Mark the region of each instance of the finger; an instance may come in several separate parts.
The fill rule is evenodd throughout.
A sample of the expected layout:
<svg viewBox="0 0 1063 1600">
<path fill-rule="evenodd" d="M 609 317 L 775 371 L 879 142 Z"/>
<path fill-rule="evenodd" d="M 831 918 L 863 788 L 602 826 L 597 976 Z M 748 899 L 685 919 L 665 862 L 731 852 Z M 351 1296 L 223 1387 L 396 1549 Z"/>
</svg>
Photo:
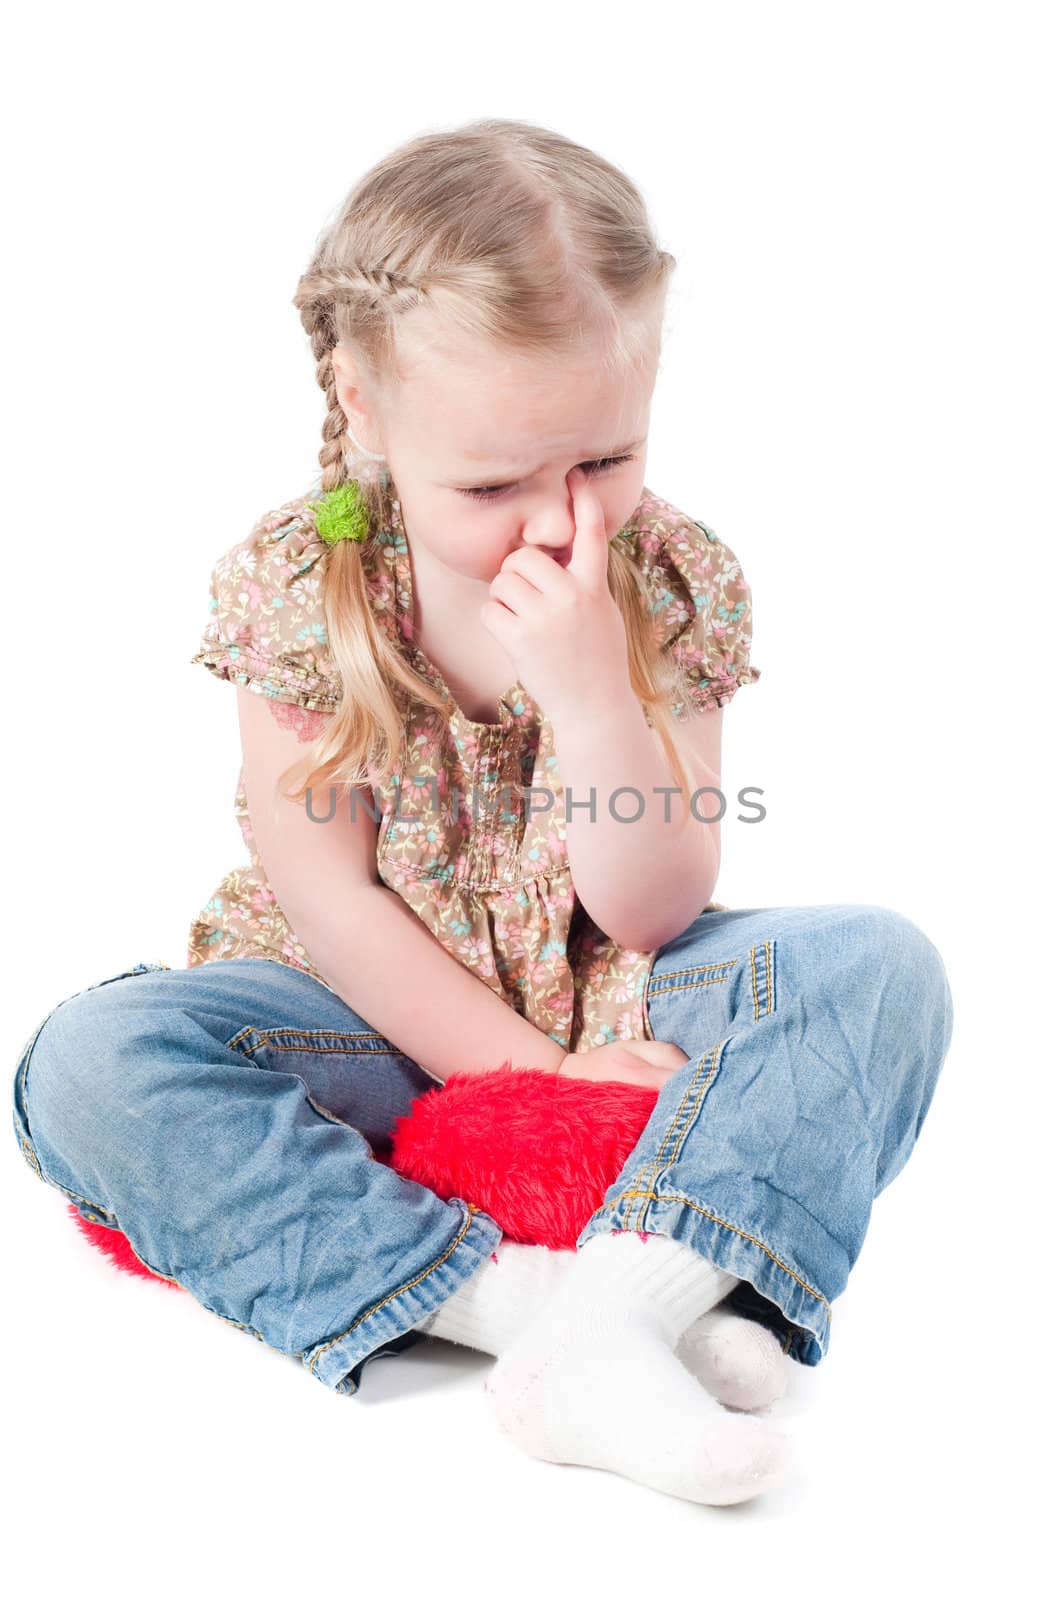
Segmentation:
<svg viewBox="0 0 1063 1600">
<path fill-rule="evenodd" d="M 510 572 L 517 573 L 542 594 L 549 596 L 559 594 L 563 589 L 567 579 L 557 561 L 541 547 L 525 546 L 507 555 L 495 578 Z"/>
<path fill-rule="evenodd" d="M 491 598 L 506 606 L 513 615 L 525 617 L 530 615 L 536 603 L 542 600 L 542 594 L 522 573 L 513 569 L 499 571 L 491 582 L 488 592 Z"/>
<path fill-rule="evenodd" d="M 572 494 L 575 525 L 575 532 L 572 553 L 567 572 L 574 577 L 586 588 L 597 591 L 606 585 L 608 565 L 608 542 L 604 513 L 600 502 L 586 473 L 578 466 L 569 473 L 568 480 Z"/>
<path fill-rule="evenodd" d="M 509 655 L 512 659 L 517 640 L 518 619 L 502 603 L 490 599 L 480 608 L 479 617 L 482 626 Z"/>
</svg>

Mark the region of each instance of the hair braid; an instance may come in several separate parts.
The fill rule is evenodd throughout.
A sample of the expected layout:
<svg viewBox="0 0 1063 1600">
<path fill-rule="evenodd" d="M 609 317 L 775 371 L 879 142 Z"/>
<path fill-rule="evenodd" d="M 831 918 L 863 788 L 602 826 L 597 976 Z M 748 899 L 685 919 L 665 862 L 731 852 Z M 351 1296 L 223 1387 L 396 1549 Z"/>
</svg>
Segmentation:
<svg viewBox="0 0 1063 1600">
<path fill-rule="evenodd" d="M 353 264 L 344 267 L 320 266 L 302 275 L 293 301 L 311 343 L 317 381 L 326 398 L 326 414 L 322 427 L 323 442 L 318 458 L 322 471 L 321 486 L 326 493 L 348 479 L 344 440 L 348 427 L 348 420 L 337 398 L 332 352 L 339 339 L 335 309 L 340 303 L 362 310 L 363 318 L 385 310 L 389 316 L 423 300 L 425 292 L 409 279 L 386 268 L 371 268 Z"/>
</svg>

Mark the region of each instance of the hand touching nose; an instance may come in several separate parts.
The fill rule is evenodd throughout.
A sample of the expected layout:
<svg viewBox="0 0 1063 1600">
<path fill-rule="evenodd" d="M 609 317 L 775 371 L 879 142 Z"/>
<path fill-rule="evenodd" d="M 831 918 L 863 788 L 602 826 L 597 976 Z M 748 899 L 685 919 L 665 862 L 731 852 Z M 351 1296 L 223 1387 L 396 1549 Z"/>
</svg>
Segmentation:
<svg viewBox="0 0 1063 1600">
<path fill-rule="evenodd" d="M 511 657 L 522 685 L 549 717 L 589 698 L 604 704 L 628 681 L 626 629 L 608 586 L 608 540 L 603 509 L 587 475 L 578 467 L 569 474 L 575 529 L 568 566 L 563 566 L 541 546 L 526 545 L 508 555 L 489 587 L 490 598 L 480 610 L 481 623 Z"/>
</svg>

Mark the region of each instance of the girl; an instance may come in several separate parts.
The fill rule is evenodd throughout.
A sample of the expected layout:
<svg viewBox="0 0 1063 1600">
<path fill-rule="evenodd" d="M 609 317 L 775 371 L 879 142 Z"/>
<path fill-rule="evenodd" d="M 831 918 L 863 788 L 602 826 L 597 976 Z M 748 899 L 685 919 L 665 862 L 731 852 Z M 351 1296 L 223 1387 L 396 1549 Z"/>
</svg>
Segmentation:
<svg viewBox="0 0 1063 1600">
<path fill-rule="evenodd" d="M 748 1500 L 785 1473 L 788 1438 L 762 1412 L 782 1390 L 790 1360 L 817 1365 L 878 1193 L 899 1173 L 917 1139 L 952 1032 L 951 995 L 936 947 L 903 915 L 861 903 L 729 910 L 709 899 L 718 877 L 722 707 L 761 673 L 750 664 L 750 592 L 736 557 L 720 538 L 643 485 L 671 256 L 656 246 L 641 197 L 624 174 L 590 151 L 529 123 L 488 120 L 410 141 L 363 177 L 319 242 L 295 296 L 326 401 L 320 477 L 310 492 L 269 512 L 213 567 L 211 611 L 195 661 L 236 686 L 243 759 L 235 802 L 250 861 L 225 877 L 191 926 L 186 969 L 142 962 L 59 1003 L 25 1046 L 15 1074 L 14 1125 L 26 1161 L 94 1221 L 122 1229 L 144 1262 L 341 1393 L 357 1393 L 366 1362 L 435 1335 L 496 1356 L 486 1390 L 498 1421 L 521 1448 L 545 1460 L 595 1466 L 702 1504 Z M 507 1062 L 539 1071 L 652 1085 L 660 1094 L 641 1140 L 571 1253 L 516 1245 L 483 1210 L 407 1181 L 374 1157 L 415 1098 L 456 1070 L 496 1070 Z"/>
</svg>

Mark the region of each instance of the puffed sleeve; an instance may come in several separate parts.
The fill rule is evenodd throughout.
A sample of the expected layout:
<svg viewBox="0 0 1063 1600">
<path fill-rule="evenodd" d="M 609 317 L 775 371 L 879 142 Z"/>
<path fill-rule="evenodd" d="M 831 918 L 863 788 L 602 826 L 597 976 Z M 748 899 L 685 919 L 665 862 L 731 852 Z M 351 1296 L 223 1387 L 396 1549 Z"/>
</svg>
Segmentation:
<svg viewBox="0 0 1063 1600">
<path fill-rule="evenodd" d="M 696 711 L 727 705 L 741 685 L 757 682 L 761 669 L 751 664 L 752 612 L 750 588 L 735 553 L 713 530 L 651 495 L 645 503 L 645 515 L 636 530 L 639 561 L 648 580 L 661 648 L 668 650 L 687 683 Z M 679 720 L 685 715 L 685 708 L 677 701 L 672 710 Z"/>
<path fill-rule="evenodd" d="M 275 699 L 312 710 L 333 711 L 339 702 L 342 686 L 329 650 L 323 611 L 321 562 L 328 548 L 320 538 L 311 512 L 305 501 L 292 501 L 258 519 L 250 533 L 217 561 L 211 572 L 208 614 L 192 664 L 202 664 L 214 675 Z"/>
</svg>

